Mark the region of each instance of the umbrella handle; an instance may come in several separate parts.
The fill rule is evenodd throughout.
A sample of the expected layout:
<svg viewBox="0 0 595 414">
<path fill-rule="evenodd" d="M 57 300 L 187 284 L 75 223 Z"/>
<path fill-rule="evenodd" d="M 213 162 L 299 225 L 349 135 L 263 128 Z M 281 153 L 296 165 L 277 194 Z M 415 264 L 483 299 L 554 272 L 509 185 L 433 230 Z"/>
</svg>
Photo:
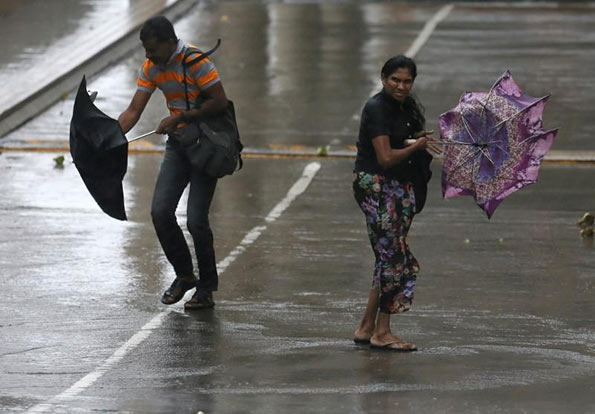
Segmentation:
<svg viewBox="0 0 595 414">
<path fill-rule="evenodd" d="M 407 146 L 413 145 L 417 140 L 418 139 L 406 139 L 404 143 Z M 436 140 L 438 141 L 431 141 L 431 143 L 435 144 L 442 145 L 446 144 L 446 142 L 441 140 Z"/>
<path fill-rule="evenodd" d="M 145 137 L 149 135 L 157 133 L 156 132 L 156 130 L 153 130 L 146 133 L 136 137 L 129 140 L 128 141 L 129 143 Z"/>
<path fill-rule="evenodd" d="M 434 144 L 441 145 L 460 145 L 473 146 L 477 144 L 472 143 L 454 141 L 436 140 L 438 141 L 430 141 Z M 416 139 L 406 139 L 405 142 L 406 147 L 415 143 Z M 494 142 L 490 142 L 488 143 L 492 143 Z"/>
</svg>

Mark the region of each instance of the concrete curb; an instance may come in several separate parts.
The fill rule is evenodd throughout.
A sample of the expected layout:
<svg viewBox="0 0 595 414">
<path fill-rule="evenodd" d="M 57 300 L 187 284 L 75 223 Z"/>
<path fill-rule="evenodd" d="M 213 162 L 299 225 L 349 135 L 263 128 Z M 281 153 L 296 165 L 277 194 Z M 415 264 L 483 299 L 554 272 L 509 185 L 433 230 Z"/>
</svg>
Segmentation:
<svg viewBox="0 0 595 414">
<path fill-rule="evenodd" d="M 157 14 L 162 14 L 173 21 L 180 17 L 198 2 L 194 0 L 173 0 L 174 2 L 165 7 L 144 9 L 123 25 L 119 31 L 117 29 L 112 41 L 96 50 L 86 54 L 81 60 L 76 62 L 63 72 L 58 73 L 36 90 L 30 91 L 13 104 L 0 109 L 0 138 L 35 116 L 75 89 L 83 75 L 92 76 L 129 53 L 134 47 L 138 47 L 138 31 L 146 19 Z M 87 45 L 78 45 L 85 49 Z"/>
</svg>

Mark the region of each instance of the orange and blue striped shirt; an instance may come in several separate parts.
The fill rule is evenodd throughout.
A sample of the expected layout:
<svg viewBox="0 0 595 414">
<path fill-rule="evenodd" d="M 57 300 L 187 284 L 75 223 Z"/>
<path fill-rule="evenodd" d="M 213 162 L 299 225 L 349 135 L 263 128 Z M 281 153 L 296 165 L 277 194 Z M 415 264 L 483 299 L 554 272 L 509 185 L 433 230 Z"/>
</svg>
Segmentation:
<svg viewBox="0 0 595 414">
<path fill-rule="evenodd" d="M 187 109 L 185 95 L 182 60 L 188 46 L 183 41 L 179 40 L 176 49 L 165 66 L 155 64 L 147 58 L 140 71 L 137 81 L 137 89 L 152 93 L 158 87 L 164 94 L 170 114 L 175 115 Z M 191 109 L 195 107 L 196 100 L 202 91 L 220 81 L 219 75 L 213 63 L 208 57 L 186 68 L 186 79 L 188 86 L 188 97 Z M 199 55 L 192 53 L 187 58 L 188 62 Z"/>
</svg>

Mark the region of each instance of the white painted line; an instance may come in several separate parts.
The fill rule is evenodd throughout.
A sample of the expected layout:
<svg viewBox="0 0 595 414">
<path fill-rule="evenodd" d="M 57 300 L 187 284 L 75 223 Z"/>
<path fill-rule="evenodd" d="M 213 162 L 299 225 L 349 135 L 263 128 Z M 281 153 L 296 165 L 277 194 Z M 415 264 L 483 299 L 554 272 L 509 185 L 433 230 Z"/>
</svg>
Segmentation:
<svg viewBox="0 0 595 414">
<path fill-rule="evenodd" d="M 307 165 L 304 170 L 302 175 L 290 189 L 287 194 L 271 211 L 265 218 L 266 223 L 272 223 L 284 212 L 295 199 L 305 191 L 321 166 L 318 162 L 314 162 Z M 220 262 L 217 266 L 218 272 L 221 273 L 251 244 L 266 230 L 266 226 L 256 226 L 249 232 L 246 235 L 236 248 L 229 253 L 227 257 Z"/>
<path fill-rule="evenodd" d="M 257 226 L 251 230 L 235 248 L 229 253 L 227 257 L 218 263 L 217 266 L 218 273 L 223 273 L 228 266 L 241 254 L 246 250 L 246 248 L 256 240 L 266 228 L 266 226 Z"/>
<path fill-rule="evenodd" d="M 114 365 L 120 361 L 124 356 L 143 342 L 152 332 L 160 326 L 164 317 L 169 311 L 163 311 L 155 316 L 147 323 L 134 335 L 125 343 L 119 348 L 111 356 L 92 372 L 88 374 L 62 393 L 54 397 L 47 402 L 39 404 L 26 411 L 29 414 L 46 412 L 56 408 L 54 404 L 59 404 L 77 395 L 89 387 Z"/>
<path fill-rule="evenodd" d="M 454 7 L 453 3 L 444 6 L 428 21 L 426 23 L 424 27 L 407 51 L 405 53 L 406 56 L 413 58 L 424 45 L 430 37 L 435 29 L 436 29 L 437 25 L 447 17 Z"/>
<path fill-rule="evenodd" d="M 437 26 L 441 22 L 448 16 L 454 7 L 454 4 L 448 4 L 439 9 L 425 24 L 421 31 L 408 49 L 403 54 L 413 59 L 430 37 Z M 369 98 L 373 96 L 380 90 L 380 79 L 375 77 L 378 75 L 373 75 L 374 79 L 373 82 L 375 86 L 372 89 L 369 94 Z M 360 120 L 360 110 L 353 115 L 351 119 L 356 120 Z"/>
<path fill-rule="evenodd" d="M 439 23 L 443 21 L 450 13 L 455 6 L 452 4 L 448 4 L 439 9 L 425 24 L 421 31 L 408 49 L 403 54 L 413 59 L 422 47 L 423 47 L 434 31 Z M 375 85 L 369 95 L 371 97 L 379 91 L 380 79 L 375 79 Z M 353 115 L 352 119 L 359 119 L 360 114 L 359 112 Z"/>
<path fill-rule="evenodd" d="M 320 168 L 320 164 L 315 162 L 310 164 L 305 168 L 302 176 L 292 187 L 288 192 L 285 198 L 278 203 L 264 220 L 270 223 L 275 221 L 292 202 L 296 198 L 306 190 L 312 179 Z"/>
<path fill-rule="evenodd" d="M 155 331 L 160 327 L 165 317 L 172 310 L 165 310 L 154 317 L 148 322 L 134 335 L 114 352 L 111 356 L 92 372 L 88 374 L 62 393 L 45 402 L 34 406 L 24 413 L 30 414 L 46 412 L 56 408 L 55 404 L 60 404 L 84 391 L 88 388 L 113 366 L 118 363 L 129 353 L 137 347 Z M 314 162 L 306 166 L 302 175 L 290 189 L 287 194 L 270 212 L 265 219 L 268 223 L 274 222 L 291 204 L 295 199 L 305 191 L 320 168 L 320 163 Z M 223 273 L 230 264 L 250 245 L 254 243 L 267 227 L 262 225 L 254 227 L 232 251 L 217 265 L 218 272 Z"/>
</svg>

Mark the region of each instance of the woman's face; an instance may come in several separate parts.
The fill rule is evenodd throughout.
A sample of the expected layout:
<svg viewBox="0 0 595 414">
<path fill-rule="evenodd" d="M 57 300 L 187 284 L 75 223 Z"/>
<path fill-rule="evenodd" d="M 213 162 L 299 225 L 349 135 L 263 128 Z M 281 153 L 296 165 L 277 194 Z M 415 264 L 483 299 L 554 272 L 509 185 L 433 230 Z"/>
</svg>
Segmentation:
<svg viewBox="0 0 595 414">
<path fill-rule="evenodd" d="M 409 95 L 414 83 L 413 78 L 408 68 L 399 68 L 387 77 L 381 77 L 385 92 L 390 96 L 399 102 L 403 102 Z"/>
</svg>

